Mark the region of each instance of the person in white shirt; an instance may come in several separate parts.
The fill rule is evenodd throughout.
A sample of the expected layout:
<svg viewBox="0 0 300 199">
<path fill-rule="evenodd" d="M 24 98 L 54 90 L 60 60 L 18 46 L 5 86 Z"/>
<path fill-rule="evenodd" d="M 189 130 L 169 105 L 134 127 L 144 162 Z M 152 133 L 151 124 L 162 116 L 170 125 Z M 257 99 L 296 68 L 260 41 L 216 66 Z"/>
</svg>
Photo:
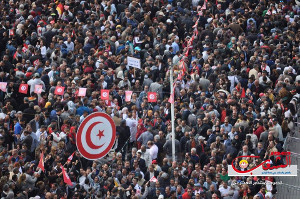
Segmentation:
<svg viewBox="0 0 300 199">
<path fill-rule="evenodd" d="M 67 135 L 63 132 L 61 132 L 59 133 L 54 131 L 54 132 L 51 133 L 53 137 L 53 143 L 52 141 L 53 146 L 57 146 L 57 144 L 58 144 L 60 140 L 65 139 Z"/>
<path fill-rule="evenodd" d="M 140 151 L 142 155 L 141 156 L 142 159 L 144 159 L 147 167 L 151 165 L 152 161 L 152 160 L 149 149 L 148 150 L 144 144 L 143 146 L 142 144 L 141 149 L 138 150 L 139 153 Z"/>
<path fill-rule="evenodd" d="M 230 189 L 230 187 L 228 187 L 227 182 L 223 182 L 219 189 L 220 193 L 221 193 L 221 197 L 224 199 L 228 199 L 232 198 L 233 192 L 234 194 L 233 190 Z"/>
<path fill-rule="evenodd" d="M 46 128 L 44 125 L 40 125 L 42 126 L 37 130 L 36 135 L 39 142 L 42 140 L 43 141 L 44 139 L 45 141 L 47 137 L 47 133 Z"/>
<path fill-rule="evenodd" d="M 158 159 L 157 158 L 158 153 L 158 149 L 157 145 L 155 145 L 153 141 L 148 141 L 147 146 L 148 144 L 149 150 L 149 152 L 152 160 Z"/>
<path fill-rule="evenodd" d="M 130 142 L 132 142 L 136 141 L 137 125 L 138 123 L 136 119 L 134 117 L 133 119 L 133 114 L 130 112 L 129 111 L 126 119 L 125 117 L 126 123 L 126 127 L 127 125 L 130 129 L 131 136 L 130 138 Z M 123 118 L 124 120 L 124 117 Z"/>
<path fill-rule="evenodd" d="M 40 79 L 40 75 L 39 73 L 35 73 L 34 76 L 34 78 L 29 80 L 27 84 L 30 86 L 30 93 L 34 92 L 35 90 L 35 85 L 42 85 L 42 89 L 45 91 L 46 90 L 44 82 Z"/>
<path fill-rule="evenodd" d="M 69 51 L 73 52 L 74 50 L 74 43 L 72 41 L 71 37 L 68 37 L 67 41 L 64 42 L 64 43 L 67 47 L 68 52 L 71 52 Z"/>
</svg>

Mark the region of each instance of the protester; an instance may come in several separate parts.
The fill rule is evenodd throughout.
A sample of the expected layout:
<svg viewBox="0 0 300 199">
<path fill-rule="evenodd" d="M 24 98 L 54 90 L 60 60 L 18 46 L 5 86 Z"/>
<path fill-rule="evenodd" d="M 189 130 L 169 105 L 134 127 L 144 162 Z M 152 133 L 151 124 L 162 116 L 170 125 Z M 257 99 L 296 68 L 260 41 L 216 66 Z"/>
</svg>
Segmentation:
<svg viewBox="0 0 300 199">
<path fill-rule="evenodd" d="M 272 152 L 281 152 L 286 135 L 293 131 L 300 91 L 300 50 L 299 46 L 300 36 L 299 4 L 292 0 L 284 1 L 253 1 L 169 0 L 153 0 L 49 1 L 0 1 L 0 51 L 1 55 L 0 68 L 0 186 L 1 198 L 183 198 L 273 198 L 276 193 L 276 186 L 267 187 L 256 182 L 275 181 L 266 177 L 228 177 L 228 165 L 234 164 L 239 168 L 238 161 L 232 162 L 237 156 L 253 154 L 261 158 L 255 160 L 248 158 L 250 168 L 271 157 Z M 79 126 L 90 113 L 105 112 L 116 122 L 116 143 L 108 156 L 98 161 L 87 160 L 76 149 L 76 134 Z M 171 104 L 175 106 L 175 162 L 173 162 L 172 145 Z M 128 66 L 128 57 L 139 58 L 141 65 L 134 67 Z M 174 79 L 174 90 L 170 85 L 170 78 Z M 245 185 L 239 182 L 253 182 Z"/>
</svg>

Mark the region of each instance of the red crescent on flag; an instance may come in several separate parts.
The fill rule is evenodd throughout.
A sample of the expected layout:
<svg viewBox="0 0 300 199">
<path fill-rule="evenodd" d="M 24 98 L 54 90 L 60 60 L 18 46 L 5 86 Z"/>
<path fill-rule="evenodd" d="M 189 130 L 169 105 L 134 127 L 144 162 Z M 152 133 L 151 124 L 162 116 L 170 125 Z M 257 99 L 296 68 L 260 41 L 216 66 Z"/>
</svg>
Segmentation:
<svg viewBox="0 0 300 199">
<path fill-rule="evenodd" d="M 89 127 L 87 130 L 86 137 L 87 140 L 86 141 L 87 145 L 92 149 L 97 149 L 101 148 L 104 144 L 103 144 L 99 146 L 98 146 L 94 144 L 93 143 L 91 139 L 91 134 L 92 130 L 94 127 L 95 126 L 98 124 L 103 123 L 101 122 L 96 122 L 94 123 L 90 126 Z"/>
</svg>

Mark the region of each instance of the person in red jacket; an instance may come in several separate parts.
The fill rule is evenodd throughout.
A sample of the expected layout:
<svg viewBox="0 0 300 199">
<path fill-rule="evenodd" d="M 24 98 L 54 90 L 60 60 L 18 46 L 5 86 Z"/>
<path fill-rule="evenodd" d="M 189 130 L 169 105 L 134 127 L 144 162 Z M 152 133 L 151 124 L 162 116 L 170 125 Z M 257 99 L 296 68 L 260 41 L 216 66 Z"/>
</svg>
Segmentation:
<svg viewBox="0 0 300 199">
<path fill-rule="evenodd" d="M 182 195 L 182 199 L 191 199 L 192 197 L 192 188 L 188 188 L 187 192 L 186 192 Z"/>
<path fill-rule="evenodd" d="M 254 133 L 257 137 L 258 138 L 259 138 L 261 133 L 264 132 L 264 128 L 262 122 L 258 122 L 257 125 L 256 131 L 254 128 Z"/>
</svg>

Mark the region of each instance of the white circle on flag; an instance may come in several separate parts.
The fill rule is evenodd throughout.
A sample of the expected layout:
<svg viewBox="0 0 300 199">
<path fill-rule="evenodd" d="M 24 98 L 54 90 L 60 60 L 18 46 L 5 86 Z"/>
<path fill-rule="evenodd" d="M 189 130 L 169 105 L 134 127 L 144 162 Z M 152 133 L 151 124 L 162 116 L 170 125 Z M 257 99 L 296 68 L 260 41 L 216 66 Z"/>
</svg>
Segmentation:
<svg viewBox="0 0 300 199">
<path fill-rule="evenodd" d="M 105 97 L 107 97 L 107 92 L 103 92 L 102 96 Z"/>
<path fill-rule="evenodd" d="M 57 92 L 62 92 L 62 90 L 63 89 L 59 88 L 58 87 Z"/>
<path fill-rule="evenodd" d="M 116 127 L 113 121 L 110 116 L 104 113 L 96 112 L 98 113 L 93 113 L 86 117 L 80 125 L 78 130 L 76 142 L 77 147 L 82 156 L 88 159 L 92 160 L 99 159 L 105 156 L 112 148 L 115 141 L 116 135 Z"/>
<path fill-rule="evenodd" d="M 21 86 L 21 90 L 24 91 L 26 90 L 26 86 L 22 85 L 24 86 Z"/>
<path fill-rule="evenodd" d="M 154 98 L 155 100 L 155 95 L 154 94 L 150 94 L 149 97 L 149 98 L 153 100 Z"/>
</svg>

